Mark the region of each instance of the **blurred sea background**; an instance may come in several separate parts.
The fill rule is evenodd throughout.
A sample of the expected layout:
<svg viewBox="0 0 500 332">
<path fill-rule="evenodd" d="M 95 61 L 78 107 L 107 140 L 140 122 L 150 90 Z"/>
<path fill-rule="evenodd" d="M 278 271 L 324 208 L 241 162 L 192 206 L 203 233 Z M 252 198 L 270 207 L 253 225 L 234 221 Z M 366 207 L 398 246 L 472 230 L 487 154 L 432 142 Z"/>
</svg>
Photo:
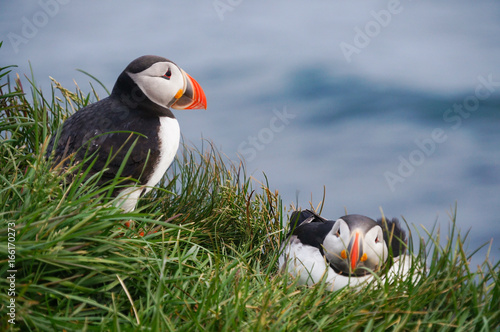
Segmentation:
<svg viewBox="0 0 500 332">
<path fill-rule="evenodd" d="M 207 96 L 209 110 L 176 112 L 184 139 L 198 147 L 207 138 L 232 160 L 245 159 L 247 172 L 262 182 L 267 175 L 270 187 L 280 192 L 286 204 L 307 208 L 311 200 L 316 206 L 326 194 L 323 217 L 335 219 L 349 212 L 379 218 L 381 207 L 386 216 L 403 218 L 423 232 L 421 225 L 430 231 L 436 224 L 445 238 L 450 226 L 450 215 L 457 204 L 457 225 L 464 235 L 468 230 L 468 252 L 494 239 L 489 260 L 497 261 L 500 250 L 500 1 L 372 1 L 368 3 L 284 0 L 265 2 L 238 0 L 156 1 L 141 2 L 129 1 L 88 2 L 71 0 L 42 0 L 38 1 L 4 1 L 0 5 L 1 66 L 16 64 L 11 77 L 18 72 L 27 88 L 26 75 L 31 76 L 31 66 L 37 86 L 50 96 L 50 76 L 72 91 L 75 80 L 84 92 L 91 91 L 89 80 L 104 99 L 106 91 L 76 68 L 96 76 L 110 91 L 119 74 L 131 60 L 146 54 L 161 55 L 174 61 L 200 83 Z M 485 246 L 472 260 L 473 268 L 484 260 L 487 250 Z"/>
</svg>

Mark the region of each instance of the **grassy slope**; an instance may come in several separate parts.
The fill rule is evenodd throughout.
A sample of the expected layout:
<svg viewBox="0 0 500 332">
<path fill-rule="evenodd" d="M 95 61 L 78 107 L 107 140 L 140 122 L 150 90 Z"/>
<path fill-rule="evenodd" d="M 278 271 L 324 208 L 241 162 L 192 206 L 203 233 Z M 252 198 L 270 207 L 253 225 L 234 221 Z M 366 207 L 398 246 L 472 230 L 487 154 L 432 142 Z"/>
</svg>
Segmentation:
<svg viewBox="0 0 500 332">
<path fill-rule="evenodd" d="M 54 90 L 49 97 L 44 96 L 30 84 L 30 102 L 26 97 L 20 82 L 6 75 L 9 69 L 2 68 L 0 103 L 1 167 L 0 182 L 0 248 L 7 253 L 7 227 L 9 222 L 16 223 L 16 325 L 8 325 L 7 306 L 8 300 L 7 257 L 2 254 L 0 268 L 0 330 L 99 330 L 189 331 L 198 330 L 225 331 L 357 330 L 448 330 L 460 327 L 466 330 L 499 330 L 500 312 L 499 263 L 492 267 L 487 258 L 477 271 L 468 267 L 470 253 L 462 247 L 464 240 L 452 223 L 444 245 L 439 245 L 439 232 L 421 230 L 427 244 L 420 255 L 421 260 L 427 255 L 428 276 L 414 286 L 399 282 L 369 291 L 357 292 L 348 288 L 336 293 L 325 291 L 322 285 L 310 288 L 297 286 L 286 276 L 278 274 L 276 264 L 283 227 L 287 217 L 278 193 L 246 176 L 244 167 L 226 160 L 206 141 L 200 150 L 185 146 L 158 189 L 151 192 L 134 213 L 125 213 L 113 206 L 108 194 L 110 188 L 97 188 L 92 181 L 79 176 L 71 181 L 57 170 L 52 170 L 42 156 L 48 136 L 67 116 L 93 99 L 93 94 L 72 93 L 59 86 L 55 88 L 63 98 L 56 98 Z M 121 225 L 128 220 L 135 220 L 135 229 L 126 229 Z M 143 230 L 150 235 L 139 236 Z"/>
</svg>

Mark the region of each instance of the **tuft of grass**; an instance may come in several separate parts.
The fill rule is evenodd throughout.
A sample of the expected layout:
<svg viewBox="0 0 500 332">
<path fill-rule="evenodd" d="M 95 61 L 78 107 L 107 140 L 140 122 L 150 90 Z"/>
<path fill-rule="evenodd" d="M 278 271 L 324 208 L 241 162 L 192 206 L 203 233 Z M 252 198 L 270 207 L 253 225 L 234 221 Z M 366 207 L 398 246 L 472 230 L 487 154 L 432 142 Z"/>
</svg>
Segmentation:
<svg viewBox="0 0 500 332">
<path fill-rule="evenodd" d="M 287 218 L 279 193 L 270 189 L 269 183 L 258 183 L 246 174 L 244 164 L 229 161 L 207 140 L 198 149 L 184 143 L 178 157 L 158 187 L 143 198 L 135 212 L 126 213 L 116 207 L 108 194 L 117 182 L 103 188 L 96 185 L 97 179 L 87 179 L 81 165 L 73 165 L 80 175 L 70 178 L 43 158 L 49 136 L 70 114 L 98 98 L 96 93 L 70 92 L 55 81 L 48 98 L 37 88 L 33 77 L 27 79 L 30 91 L 28 96 L 18 76 L 11 81 L 8 67 L 0 68 L 0 221 L 0 248 L 7 254 L 9 241 L 15 244 L 15 254 L 2 256 L 0 263 L 0 329 L 15 331 L 244 331 L 349 330 L 381 331 L 460 330 L 498 331 L 500 319 L 499 263 L 492 265 L 487 256 L 477 269 L 468 265 L 472 254 L 463 246 L 466 239 L 455 226 L 456 215 L 452 215 L 447 237 L 443 240 L 439 231 L 414 227 L 418 236 L 426 241 L 414 255 L 427 264 L 427 275 L 415 284 L 399 281 L 360 291 L 345 289 L 332 293 L 322 283 L 312 287 L 299 286 L 288 276 L 277 272 L 277 260 Z M 15 269 L 15 324 L 9 323 L 9 274 Z M 135 227 L 130 229 L 123 226 L 125 221 L 133 221 Z"/>
</svg>

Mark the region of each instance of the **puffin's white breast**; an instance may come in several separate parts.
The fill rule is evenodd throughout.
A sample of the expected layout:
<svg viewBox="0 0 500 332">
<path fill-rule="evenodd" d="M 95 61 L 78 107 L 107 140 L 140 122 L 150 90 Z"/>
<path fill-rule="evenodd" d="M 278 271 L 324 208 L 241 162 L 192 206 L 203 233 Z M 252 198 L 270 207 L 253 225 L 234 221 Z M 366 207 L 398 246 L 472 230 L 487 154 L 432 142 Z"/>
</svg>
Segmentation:
<svg viewBox="0 0 500 332">
<path fill-rule="evenodd" d="M 118 196 L 119 204 L 125 211 L 129 212 L 134 210 L 141 195 L 150 191 L 161 179 L 174 159 L 179 146 L 180 136 L 180 128 L 178 122 L 175 118 L 160 117 L 160 125 L 158 134 L 160 147 L 160 157 L 158 162 L 152 166 L 154 169 L 149 180 L 144 186 L 136 186 L 122 190 Z"/>
<path fill-rule="evenodd" d="M 175 157 L 179 146 L 180 136 L 180 128 L 177 119 L 166 117 L 160 117 L 159 139 L 160 145 L 160 157 L 158 163 L 154 166 L 154 170 L 150 178 L 146 184 L 146 192 L 147 192 L 160 181 Z"/>
</svg>

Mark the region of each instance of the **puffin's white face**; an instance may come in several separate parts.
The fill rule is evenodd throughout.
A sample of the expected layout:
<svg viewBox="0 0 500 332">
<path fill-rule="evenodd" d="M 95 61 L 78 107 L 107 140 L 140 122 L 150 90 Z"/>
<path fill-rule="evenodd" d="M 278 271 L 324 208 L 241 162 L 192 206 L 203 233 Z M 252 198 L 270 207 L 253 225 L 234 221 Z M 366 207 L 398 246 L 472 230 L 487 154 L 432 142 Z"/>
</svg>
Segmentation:
<svg viewBox="0 0 500 332">
<path fill-rule="evenodd" d="M 383 237 L 382 227 L 375 226 L 366 231 L 360 228 L 355 228 L 351 230 L 346 222 L 342 219 L 338 219 L 335 223 L 330 232 L 324 239 L 323 246 L 326 258 L 336 269 L 346 274 L 363 274 L 367 273 L 366 268 L 375 271 L 379 269 L 387 259 L 388 255 L 388 250 Z"/>
<path fill-rule="evenodd" d="M 364 241 L 362 241 L 363 255 L 366 255 L 366 261 L 359 263 L 359 267 L 363 266 L 372 270 L 377 271 L 386 261 L 388 257 L 388 249 L 383 236 L 383 229 L 379 226 L 375 226 L 368 231 L 364 236 Z"/>
<path fill-rule="evenodd" d="M 323 245 L 325 255 L 328 261 L 340 270 L 345 272 L 349 271 L 348 263 L 346 259 L 345 252 L 348 247 L 351 237 L 349 228 L 346 222 L 342 219 L 338 219 L 335 223 L 331 231 L 327 235 L 324 240 Z"/>
<path fill-rule="evenodd" d="M 147 97 L 156 104 L 169 108 L 183 95 L 186 89 L 187 81 L 186 75 L 184 73 L 178 66 L 171 62 L 157 62 L 139 73 L 132 73 L 128 72 L 128 74 Z"/>
</svg>

